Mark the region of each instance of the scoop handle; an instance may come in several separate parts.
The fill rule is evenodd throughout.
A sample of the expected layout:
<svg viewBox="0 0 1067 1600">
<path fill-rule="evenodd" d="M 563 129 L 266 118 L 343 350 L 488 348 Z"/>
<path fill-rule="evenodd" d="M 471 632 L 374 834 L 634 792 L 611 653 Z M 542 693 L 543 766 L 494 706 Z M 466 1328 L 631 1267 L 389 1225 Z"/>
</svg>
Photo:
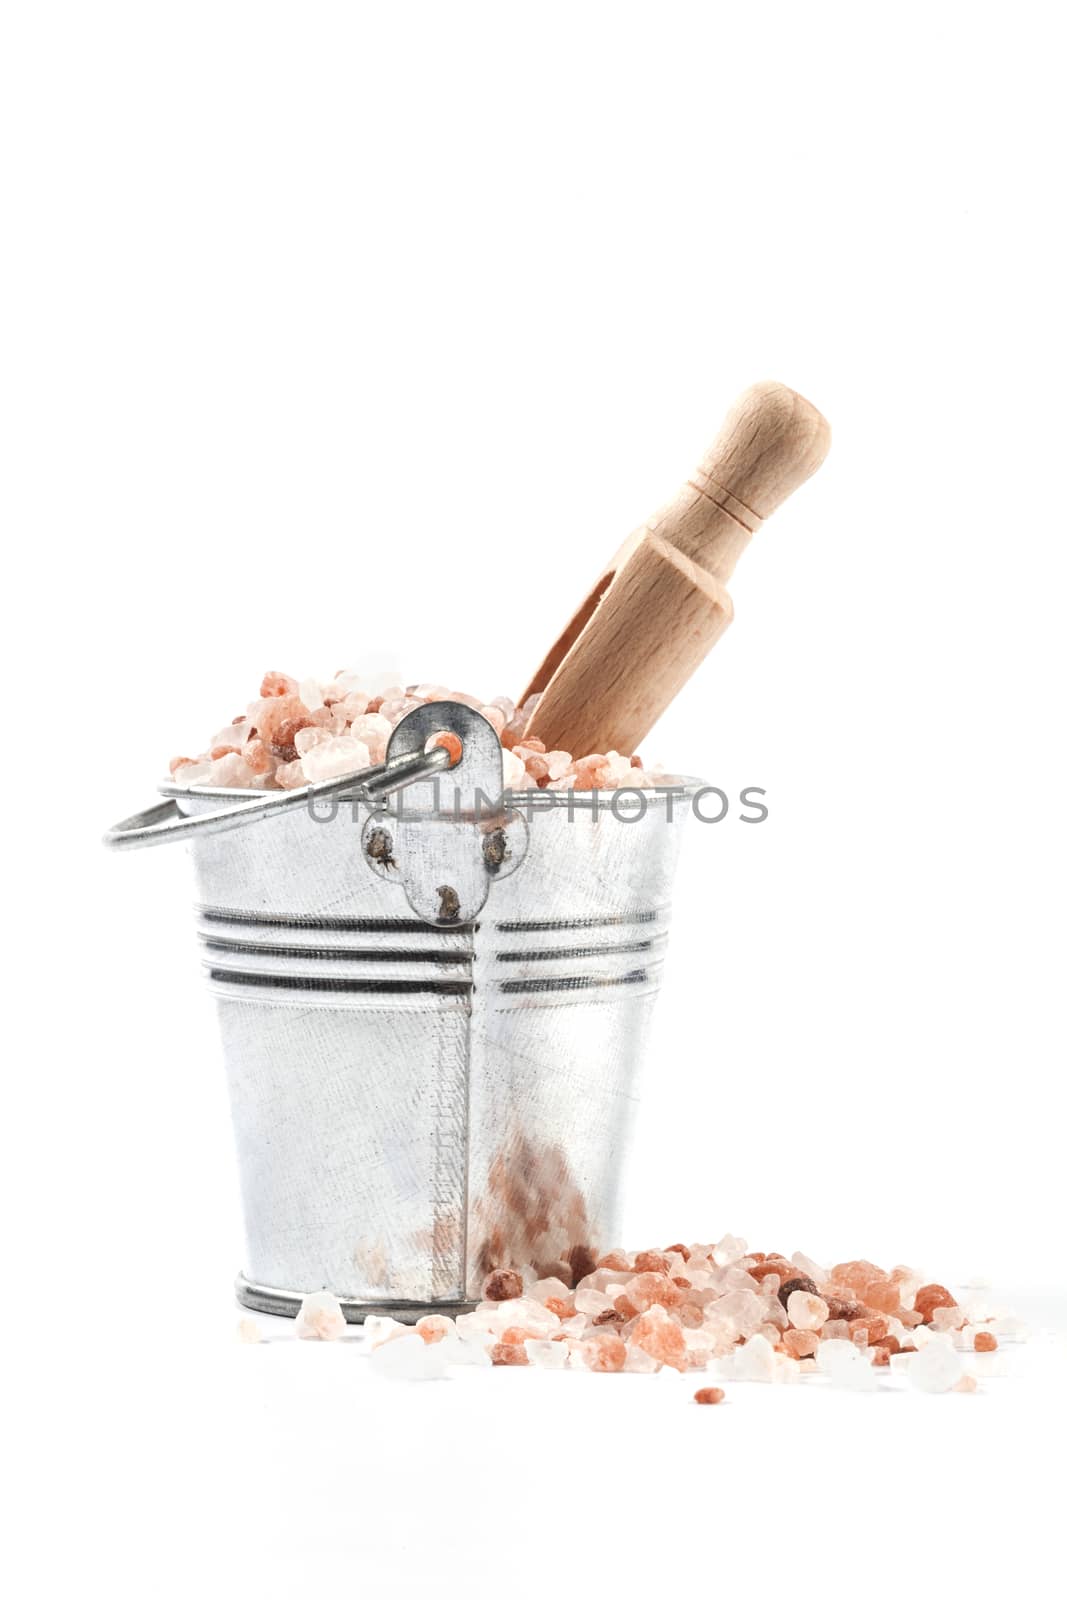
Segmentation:
<svg viewBox="0 0 1067 1600">
<path fill-rule="evenodd" d="M 581 754 L 612 749 L 631 754 L 732 621 L 733 608 L 725 585 L 739 557 L 764 519 L 816 470 L 829 450 L 830 426 L 811 403 L 783 384 L 765 381 L 745 391 L 729 413 L 716 440 L 675 499 L 627 539 L 552 646 L 521 697 L 542 695 L 526 731 L 548 747 Z"/>
</svg>

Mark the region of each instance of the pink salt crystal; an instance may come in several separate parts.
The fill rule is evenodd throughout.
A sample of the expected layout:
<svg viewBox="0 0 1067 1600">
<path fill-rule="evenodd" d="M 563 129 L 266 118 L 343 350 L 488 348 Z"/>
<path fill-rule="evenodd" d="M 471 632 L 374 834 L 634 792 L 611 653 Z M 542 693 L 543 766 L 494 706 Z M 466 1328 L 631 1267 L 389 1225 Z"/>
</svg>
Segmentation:
<svg viewBox="0 0 1067 1600">
<path fill-rule="evenodd" d="M 613 1250 L 599 1258 L 597 1265 L 598 1269 L 605 1269 L 620 1272 L 628 1272 L 632 1270 L 631 1259 L 626 1253 L 618 1250 Z"/>
<path fill-rule="evenodd" d="M 243 1344 L 257 1344 L 262 1342 L 262 1336 L 260 1326 L 254 1319 L 245 1317 L 239 1320 L 237 1324 L 237 1337 L 239 1342 Z"/>
<path fill-rule="evenodd" d="M 251 771 L 257 776 L 263 776 L 273 773 L 277 762 L 262 741 L 257 738 L 248 741 L 243 748 L 243 756 Z"/>
<path fill-rule="evenodd" d="M 601 1334 L 593 1336 L 582 1342 L 582 1354 L 589 1369 L 595 1372 L 618 1372 L 623 1370 L 627 1355 L 627 1347 L 623 1340 L 614 1334 Z"/>
<path fill-rule="evenodd" d="M 503 787 L 509 790 L 518 791 L 527 786 L 527 775 L 524 763 L 510 749 L 503 749 L 502 754 L 502 765 Z"/>
<path fill-rule="evenodd" d="M 936 1307 L 933 1311 L 930 1320 L 931 1326 L 937 1331 L 955 1331 L 962 1327 L 967 1320 L 965 1311 L 957 1305 Z"/>
<path fill-rule="evenodd" d="M 668 1316 L 661 1306 L 656 1305 L 641 1315 L 635 1324 L 631 1336 L 631 1340 L 662 1364 L 669 1365 L 683 1372 L 688 1364 L 687 1349 L 682 1329 Z"/>
<path fill-rule="evenodd" d="M 529 1365 L 529 1360 L 524 1345 L 520 1343 L 512 1343 L 498 1342 L 490 1347 L 490 1355 L 493 1365 Z"/>
<path fill-rule="evenodd" d="M 297 681 L 285 674 L 280 672 L 273 671 L 265 674 L 260 685 L 259 693 L 262 698 L 294 695 L 297 690 Z"/>
<path fill-rule="evenodd" d="M 572 757 L 568 751 L 555 750 L 546 753 L 544 757 L 550 780 L 555 780 L 562 777 L 572 767 Z"/>
<path fill-rule="evenodd" d="M 339 1301 L 331 1292 L 323 1290 L 304 1296 L 295 1323 L 295 1332 L 299 1338 L 327 1341 L 338 1340 L 346 1332 L 346 1323 Z"/>
<path fill-rule="evenodd" d="M 210 771 L 202 781 L 215 787 L 230 788 L 244 788 L 249 787 L 255 774 L 241 755 L 234 752 L 212 762 Z"/>
<path fill-rule="evenodd" d="M 317 681 L 313 679 L 306 679 L 300 683 L 298 693 L 300 698 L 309 712 L 313 712 L 323 707 L 325 703 L 321 689 Z"/>
<path fill-rule="evenodd" d="M 279 788 L 290 790 L 303 787 L 307 784 L 308 780 L 305 775 L 301 759 L 283 763 L 275 768 L 274 781 Z"/>
<path fill-rule="evenodd" d="M 367 712 L 370 698 L 364 693 L 356 691 L 345 694 L 338 704 L 348 722 L 352 722 Z"/>
<path fill-rule="evenodd" d="M 954 1392 L 968 1394 L 975 1393 L 978 1388 L 978 1383 L 973 1374 L 966 1373 L 953 1386 Z"/>
</svg>

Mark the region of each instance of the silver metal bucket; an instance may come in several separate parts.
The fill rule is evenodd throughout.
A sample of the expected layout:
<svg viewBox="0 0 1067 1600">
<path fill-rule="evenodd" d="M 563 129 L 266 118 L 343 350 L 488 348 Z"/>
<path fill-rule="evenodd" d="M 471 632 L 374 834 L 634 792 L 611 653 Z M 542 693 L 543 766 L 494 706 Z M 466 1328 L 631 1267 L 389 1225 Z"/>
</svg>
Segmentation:
<svg viewBox="0 0 1067 1600">
<path fill-rule="evenodd" d="M 219 815 L 219 801 L 249 805 L 249 796 L 168 786 L 176 830 L 192 836 L 199 936 L 221 1027 L 243 1196 L 247 1254 L 237 1297 L 255 1309 L 294 1315 L 304 1293 L 325 1287 L 336 1293 L 353 1322 L 372 1311 L 407 1317 L 468 1304 L 493 1266 L 584 1271 L 592 1254 L 616 1241 L 617 1203 L 639 1069 L 666 944 L 672 877 L 693 784 L 665 792 L 521 794 L 477 817 L 473 793 L 500 795 L 500 749 L 490 725 L 466 707 L 444 703 L 418 708 L 399 724 L 389 745 L 389 763 L 418 760 L 429 732 L 446 726 L 463 737 L 463 758 L 433 795 L 425 774 L 384 814 L 370 815 L 361 800 L 334 798 L 329 822 L 290 805 L 267 826 L 196 832 L 194 819 Z M 159 827 L 156 810 L 115 829 L 109 842 L 145 842 Z"/>
</svg>

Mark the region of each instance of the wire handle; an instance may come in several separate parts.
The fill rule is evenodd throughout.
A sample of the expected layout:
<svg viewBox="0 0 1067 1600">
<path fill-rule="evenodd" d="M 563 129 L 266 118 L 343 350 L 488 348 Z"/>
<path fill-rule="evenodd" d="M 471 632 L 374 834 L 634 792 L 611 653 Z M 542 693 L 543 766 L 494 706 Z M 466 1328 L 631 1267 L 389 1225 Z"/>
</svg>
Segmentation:
<svg viewBox="0 0 1067 1600">
<path fill-rule="evenodd" d="M 291 790 L 267 794 L 195 816 L 181 814 L 174 798 L 170 798 L 114 825 L 104 836 L 104 845 L 114 850 L 128 850 L 227 832 L 336 795 L 372 801 L 447 768 L 451 763 L 447 750 L 438 746 L 430 750 L 407 753 L 365 770 Z"/>
</svg>

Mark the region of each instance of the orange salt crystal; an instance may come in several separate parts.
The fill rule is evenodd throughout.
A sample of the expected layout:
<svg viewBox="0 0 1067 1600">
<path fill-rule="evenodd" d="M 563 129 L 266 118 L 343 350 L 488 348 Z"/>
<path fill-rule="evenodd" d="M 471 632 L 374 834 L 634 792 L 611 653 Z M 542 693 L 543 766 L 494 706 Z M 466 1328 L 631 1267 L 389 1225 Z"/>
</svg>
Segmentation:
<svg viewBox="0 0 1067 1600">
<path fill-rule="evenodd" d="M 998 1347 L 998 1341 L 992 1333 L 981 1330 L 974 1335 L 974 1350 L 979 1353 L 995 1351 Z"/>
<path fill-rule="evenodd" d="M 863 1297 L 865 1305 L 871 1310 L 888 1314 L 895 1314 L 900 1304 L 900 1290 L 898 1284 L 887 1281 L 874 1281 L 867 1284 Z"/>
<path fill-rule="evenodd" d="M 591 1371 L 598 1372 L 622 1372 L 626 1359 L 626 1345 L 621 1338 L 613 1334 L 601 1334 L 582 1341 L 581 1347 L 583 1358 Z"/>
<path fill-rule="evenodd" d="M 614 1299 L 614 1308 L 625 1320 L 629 1321 L 638 1315 L 638 1308 L 629 1298 L 626 1294 L 621 1294 Z"/>
<path fill-rule="evenodd" d="M 622 1251 L 614 1250 L 601 1257 L 597 1263 L 597 1268 L 621 1271 L 633 1271 L 629 1258 Z"/>
<path fill-rule="evenodd" d="M 782 1335 L 782 1343 L 786 1352 L 794 1359 L 803 1359 L 814 1355 L 818 1349 L 820 1341 L 817 1333 L 813 1330 L 789 1328 Z"/>
<path fill-rule="evenodd" d="M 688 1247 L 679 1243 L 667 1246 L 666 1255 L 679 1254 L 687 1261 L 690 1259 L 691 1253 Z"/>
<path fill-rule="evenodd" d="M 548 1298 L 544 1303 L 546 1308 L 562 1320 L 574 1314 L 574 1306 L 573 1301 L 569 1303 L 558 1297 L 554 1296 Z"/>
<path fill-rule="evenodd" d="M 883 1345 L 875 1345 L 871 1352 L 871 1364 L 876 1367 L 883 1367 L 890 1365 L 890 1351 Z"/>
<path fill-rule="evenodd" d="M 194 764 L 193 758 L 183 756 L 171 759 L 169 765 L 169 769 L 172 776 L 176 773 L 177 769 L 184 765 L 189 765 Z"/>
<path fill-rule="evenodd" d="M 511 1326 L 502 1333 L 499 1343 L 510 1345 L 521 1345 L 529 1335 L 526 1329 L 516 1326 Z"/>
<path fill-rule="evenodd" d="M 425 1343 L 430 1344 L 438 1343 L 447 1336 L 454 1326 L 451 1320 L 443 1316 L 435 1314 L 431 1314 L 419 1318 L 414 1325 L 414 1331 L 419 1334 Z"/>
<path fill-rule="evenodd" d="M 437 747 L 445 749 L 449 756 L 450 763 L 453 767 L 461 758 L 463 751 L 462 741 L 457 735 L 449 731 L 441 731 L 431 736 L 427 743 L 427 749 Z"/>
<path fill-rule="evenodd" d="M 852 1342 L 859 1344 L 876 1344 L 886 1337 L 888 1332 L 888 1324 L 886 1318 L 881 1316 L 855 1318 L 849 1325 Z"/>
<path fill-rule="evenodd" d="M 493 1365 L 529 1365 L 529 1359 L 523 1343 L 505 1343 L 501 1341 L 490 1348 L 490 1356 Z"/>
<path fill-rule="evenodd" d="M 637 1253 L 634 1258 L 634 1271 L 639 1274 L 650 1273 L 669 1275 L 671 1270 L 671 1265 L 665 1253 L 645 1250 Z"/>
<path fill-rule="evenodd" d="M 483 1283 L 482 1296 L 484 1300 L 501 1301 L 521 1297 L 523 1289 L 522 1278 L 518 1273 L 510 1269 L 499 1268 L 490 1273 Z"/>
<path fill-rule="evenodd" d="M 762 1282 L 764 1278 L 772 1274 L 777 1275 L 782 1282 L 798 1275 L 793 1264 L 779 1255 L 768 1255 L 757 1261 L 753 1267 L 749 1269 L 749 1275 L 758 1282 Z"/>
<path fill-rule="evenodd" d="M 699 1405 L 715 1405 L 721 1403 L 725 1397 L 723 1389 L 716 1387 L 704 1387 L 694 1392 L 693 1399 Z"/>
<path fill-rule="evenodd" d="M 668 1276 L 659 1272 L 644 1272 L 631 1280 L 627 1286 L 626 1293 L 627 1297 L 639 1311 L 647 1310 L 653 1303 L 670 1309 L 682 1303 L 684 1296 L 683 1291 L 673 1284 Z"/>
<path fill-rule="evenodd" d="M 930 1323 L 934 1309 L 942 1307 L 955 1307 L 958 1303 L 944 1286 L 937 1284 L 929 1284 L 920 1288 L 915 1296 L 914 1309 L 924 1323 Z"/>
</svg>

